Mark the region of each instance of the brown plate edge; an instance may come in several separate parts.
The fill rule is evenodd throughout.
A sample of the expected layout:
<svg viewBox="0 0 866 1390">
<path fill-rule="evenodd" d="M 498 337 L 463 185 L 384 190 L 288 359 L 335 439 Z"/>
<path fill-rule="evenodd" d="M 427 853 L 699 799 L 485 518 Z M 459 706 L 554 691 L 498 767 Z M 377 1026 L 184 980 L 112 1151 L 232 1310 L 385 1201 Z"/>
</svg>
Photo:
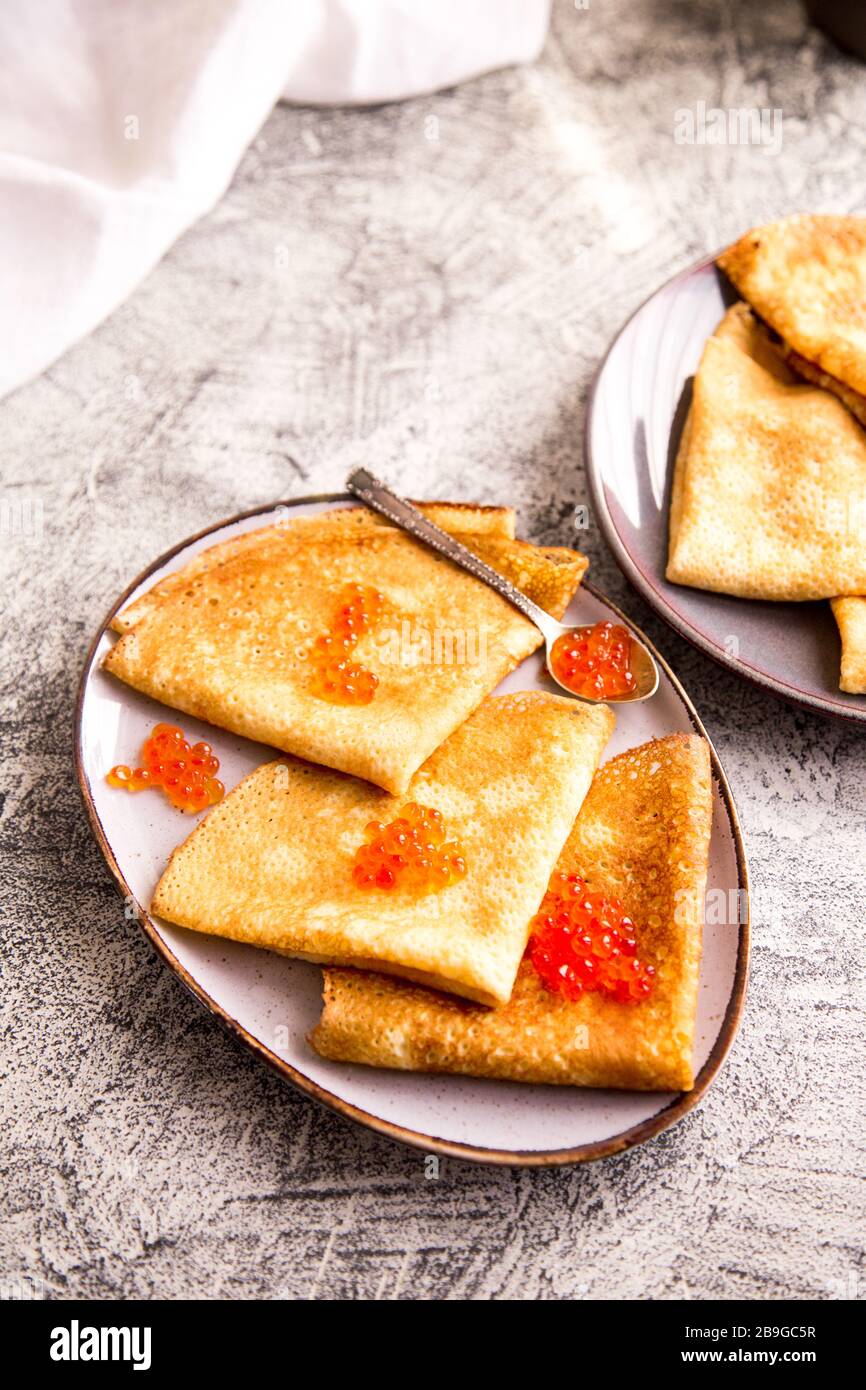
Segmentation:
<svg viewBox="0 0 866 1390">
<path fill-rule="evenodd" d="M 808 693 L 755 669 L 718 646 L 678 612 L 654 587 L 632 557 L 613 521 L 604 496 L 604 483 L 599 465 L 594 457 L 590 441 L 598 384 L 615 345 L 627 327 L 657 295 L 679 280 L 684 280 L 716 264 L 718 252 L 702 258 L 672 276 L 643 300 L 622 324 L 607 349 L 593 377 L 588 396 L 583 435 L 583 452 L 591 502 L 603 536 L 619 567 L 636 590 L 660 617 L 691 645 L 757 688 L 767 690 L 800 708 L 854 725 L 866 724 L 866 706 L 861 710 Z"/>
<path fill-rule="evenodd" d="M 734 1040 L 743 1010 L 749 970 L 750 936 L 749 877 L 744 842 L 731 791 L 714 746 L 680 682 L 647 636 L 602 594 L 585 581 L 583 587 L 637 631 L 671 681 L 696 732 L 708 741 L 714 777 L 721 793 L 736 848 L 739 889 L 745 892 L 746 918 L 740 923 L 737 962 L 732 990 L 717 1039 L 693 1086 L 653 1117 L 606 1140 L 567 1149 L 547 1151 L 488 1149 L 423 1134 L 375 1116 L 331 1093 L 264 1046 L 205 991 L 172 953 L 147 912 L 136 900 L 119 867 L 100 820 L 83 766 L 82 721 L 84 698 L 96 651 L 112 620 L 137 587 L 187 546 L 229 525 L 273 511 L 277 505 L 291 507 L 318 502 L 338 502 L 354 500 L 346 493 L 323 493 L 266 504 L 221 520 L 170 548 L 147 566 L 127 587 L 109 611 L 90 645 L 79 683 L 75 711 L 74 758 L 79 789 L 93 834 L 122 897 L 134 905 L 137 922 L 155 950 L 190 992 L 241 1043 L 297 1089 L 346 1118 L 408 1146 L 447 1157 L 500 1166 L 545 1167 L 592 1161 L 624 1152 L 670 1127 L 697 1105 L 716 1076 Z"/>
</svg>

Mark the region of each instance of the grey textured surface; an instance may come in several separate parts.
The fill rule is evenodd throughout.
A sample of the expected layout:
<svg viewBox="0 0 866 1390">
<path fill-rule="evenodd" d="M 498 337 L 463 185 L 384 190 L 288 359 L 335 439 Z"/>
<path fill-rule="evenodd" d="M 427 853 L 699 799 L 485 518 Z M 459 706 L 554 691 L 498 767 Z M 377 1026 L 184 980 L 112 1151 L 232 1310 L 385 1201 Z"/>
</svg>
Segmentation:
<svg viewBox="0 0 866 1390">
<path fill-rule="evenodd" d="M 2 1273 L 54 1297 L 352 1298 L 862 1297 L 864 1052 L 862 1026 L 864 737 L 753 692 L 673 637 L 628 590 L 594 529 L 582 534 L 596 582 L 651 631 L 690 689 L 727 766 L 747 833 L 755 889 L 753 978 L 743 1026 L 727 1066 L 704 1103 L 671 1132 L 624 1156 L 582 1170 L 498 1171 L 447 1161 L 437 1181 L 427 1181 L 421 1156 L 350 1125 L 295 1094 L 222 1034 L 127 923 L 80 807 L 71 765 L 73 697 L 90 636 L 116 592 L 159 551 L 217 518 L 272 498 L 338 487 L 350 463 L 369 462 L 410 494 L 515 503 L 526 536 L 568 544 L 573 506 L 586 500 L 580 445 L 584 404 L 594 365 L 623 318 L 668 274 L 757 222 L 794 209 L 862 211 L 866 205 L 866 71 L 805 27 L 798 4 L 596 0 L 584 11 L 562 0 L 542 62 L 427 99 L 365 112 L 277 109 L 244 160 L 228 195 L 95 335 L 2 405 L 4 499 L 42 502 L 44 535 L 3 535 L 2 895 L 5 934 Z M 676 145 L 673 113 L 697 103 L 782 108 L 783 149 Z"/>
</svg>

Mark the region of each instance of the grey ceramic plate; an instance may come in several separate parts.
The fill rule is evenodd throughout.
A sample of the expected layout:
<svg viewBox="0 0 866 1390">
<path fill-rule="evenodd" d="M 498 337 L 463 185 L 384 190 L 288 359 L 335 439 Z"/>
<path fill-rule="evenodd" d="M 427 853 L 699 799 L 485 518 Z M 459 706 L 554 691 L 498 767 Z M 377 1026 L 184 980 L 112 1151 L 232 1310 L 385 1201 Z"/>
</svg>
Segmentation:
<svg viewBox="0 0 866 1390">
<path fill-rule="evenodd" d="M 710 258 L 680 273 L 648 299 L 624 326 L 603 361 L 592 390 L 586 425 L 586 461 L 591 496 L 600 527 L 622 570 L 647 601 L 675 630 L 722 664 L 755 683 L 811 710 L 866 724 L 866 698 L 839 691 L 840 641 L 829 603 L 773 603 L 745 600 L 669 584 L 665 578 L 669 498 L 674 460 L 691 393 L 691 382 L 705 343 L 735 295 Z"/>
<path fill-rule="evenodd" d="M 139 746 L 152 724 L 167 717 L 166 709 L 110 677 L 101 668 L 101 659 L 114 639 L 107 627 L 114 612 L 207 546 L 280 519 L 289 509 L 300 515 L 349 504 L 347 497 L 302 498 L 232 518 L 186 541 L 153 563 L 117 601 L 94 639 L 81 680 L 76 726 L 76 757 L 81 790 L 94 833 L 123 896 L 155 949 L 202 1004 L 212 1011 L 235 1036 L 294 1085 L 353 1120 L 427 1151 L 495 1163 L 541 1165 L 580 1161 L 611 1155 L 646 1140 L 677 1121 L 700 1100 L 714 1079 L 736 1032 L 744 999 L 749 951 L 748 882 L 745 854 L 730 789 L 713 749 L 714 811 L 695 1047 L 696 1085 L 688 1094 L 653 1094 L 508 1084 L 471 1078 L 393 1072 L 324 1061 L 305 1042 L 321 1009 L 321 971 L 314 965 L 179 928 L 150 915 L 148 905 L 167 858 L 193 827 L 159 796 L 129 796 L 106 786 L 105 772 Z M 686 693 L 657 653 L 661 676 L 658 694 L 645 703 L 621 706 L 614 734 L 604 757 L 675 731 L 706 733 Z M 254 767 L 274 757 L 273 751 L 181 715 L 189 736 L 212 741 L 229 791 Z M 582 585 L 569 608 L 568 620 L 580 624 L 623 617 L 605 598 Z M 499 690 L 550 689 L 537 653 L 510 675 Z"/>
</svg>

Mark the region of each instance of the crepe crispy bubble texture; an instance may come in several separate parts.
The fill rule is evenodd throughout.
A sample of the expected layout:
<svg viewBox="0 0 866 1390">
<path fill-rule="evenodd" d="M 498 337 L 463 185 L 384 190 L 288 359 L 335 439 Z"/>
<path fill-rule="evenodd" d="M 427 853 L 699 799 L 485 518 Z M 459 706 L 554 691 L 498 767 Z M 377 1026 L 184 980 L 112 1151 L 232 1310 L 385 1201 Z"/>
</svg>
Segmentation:
<svg viewBox="0 0 866 1390">
<path fill-rule="evenodd" d="M 155 893 L 152 911 L 182 926 L 316 961 L 373 966 L 489 1003 L 508 999 L 534 914 L 614 725 L 612 712 L 539 691 L 488 698 L 437 750 L 416 775 L 405 797 L 393 797 L 360 780 L 291 758 L 257 768 L 219 805 L 172 857 Z M 389 823 L 401 813 L 408 801 L 440 811 L 450 839 L 458 841 L 465 857 L 466 875 L 439 892 L 422 895 L 413 892 L 373 893 L 355 885 L 351 872 L 370 821 Z"/>
<path fill-rule="evenodd" d="M 706 345 L 694 383 L 693 398 L 675 465 L 671 507 L 667 578 L 673 582 L 754 599 L 805 600 L 866 593 L 866 434 L 840 402 L 824 390 L 800 383 L 744 304 L 733 305 Z"/>
<path fill-rule="evenodd" d="M 424 1072 L 448 1072 L 513 1081 L 649 1090 L 689 1090 L 693 1085 L 692 1056 L 712 807 L 708 747 L 703 739 L 679 733 L 615 756 L 597 773 L 557 866 L 584 876 L 590 889 L 620 898 L 635 925 L 639 956 L 655 967 L 651 996 L 637 1005 L 621 1004 L 600 993 L 587 993 L 574 1002 L 545 988 L 527 958 L 522 962 L 510 1002 L 489 1010 L 367 971 L 338 969 L 325 970 L 324 1011 L 310 1041 L 319 1054 L 332 1060 Z"/>
<path fill-rule="evenodd" d="M 190 581 L 205 572 L 249 550 L 263 553 L 287 537 L 302 541 L 311 541 L 355 537 L 361 538 L 392 528 L 384 518 L 364 507 L 349 507 L 300 516 L 291 512 L 282 520 L 218 543 L 199 552 L 180 569 L 167 575 L 114 617 L 110 626 L 120 634 L 129 630 L 150 613 L 160 600 L 189 586 Z M 415 503 L 428 518 L 450 533 L 475 534 L 514 540 L 516 519 L 513 509 L 445 503 Z"/>
<path fill-rule="evenodd" d="M 129 606 L 116 623 L 124 632 L 103 662 L 107 670 L 149 696 L 197 718 L 302 757 L 359 776 L 395 793 L 403 792 L 420 765 L 502 679 L 541 644 L 539 630 L 493 590 L 369 512 L 353 509 L 320 516 L 304 517 L 226 542 L 204 553 Z M 439 521 L 479 526 L 459 538 L 549 612 L 561 617 L 586 570 L 586 558 L 571 550 L 535 547 L 502 534 L 512 523 L 511 512 L 438 506 L 430 510 Z M 316 696 L 309 650 L 318 635 L 329 627 L 336 599 L 347 583 L 371 584 L 384 595 L 383 619 L 359 640 L 352 657 L 379 677 L 374 699 L 367 705 L 340 706 Z"/>
</svg>

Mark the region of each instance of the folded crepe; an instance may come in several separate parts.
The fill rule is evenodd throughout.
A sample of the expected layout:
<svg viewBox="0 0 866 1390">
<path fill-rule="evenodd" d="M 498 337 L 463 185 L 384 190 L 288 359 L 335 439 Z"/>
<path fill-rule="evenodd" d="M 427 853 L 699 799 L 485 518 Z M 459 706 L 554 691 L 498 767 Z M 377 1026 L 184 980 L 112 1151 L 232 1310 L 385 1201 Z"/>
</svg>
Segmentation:
<svg viewBox="0 0 866 1390">
<path fill-rule="evenodd" d="M 363 537 L 393 529 L 387 521 L 366 507 L 348 507 L 302 516 L 290 514 L 275 523 L 231 538 L 201 551 L 180 569 L 167 575 L 112 619 L 111 627 L 120 634 L 127 631 L 153 611 L 158 602 L 167 596 L 189 587 L 190 581 L 203 573 L 247 551 L 254 551 L 261 555 L 279 550 L 285 538 L 297 543 L 308 543 L 332 538 Z M 516 518 L 513 508 L 454 503 L 433 503 L 415 502 L 416 506 L 434 523 L 461 538 L 475 535 L 514 539 Z"/>
<path fill-rule="evenodd" d="M 776 346 L 744 304 L 733 305 L 707 343 L 694 382 L 693 398 L 676 460 L 671 501 L 667 578 L 673 582 L 759 600 L 807 600 L 866 593 L 866 489 L 866 435 L 842 404 L 825 390 L 799 383 Z"/>
<path fill-rule="evenodd" d="M 840 680 L 840 690 L 854 694 L 866 694 L 866 597 L 844 597 L 831 600 L 832 610 L 838 626 L 842 645 Z"/>
<path fill-rule="evenodd" d="M 218 805 L 171 858 L 154 894 L 153 911 L 177 925 L 315 961 L 371 966 L 487 1003 L 508 1000 L 525 946 L 530 925 L 615 722 L 609 709 L 538 692 L 489 698 L 433 755 L 415 776 L 405 799 L 393 797 L 357 779 L 291 758 L 258 768 Z M 390 892 L 358 887 L 351 877 L 355 854 L 371 821 L 388 823 L 399 815 L 407 799 L 440 811 L 448 838 L 462 843 L 467 867 L 465 878 L 424 897 L 399 888 Z"/>
<path fill-rule="evenodd" d="M 573 1002 L 545 988 L 527 956 L 521 964 L 511 1000 L 491 1011 L 364 970 L 325 969 L 323 1015 L 310 1040 L 317 1053 L 332 1060 L 414 1071 L 459 1073 L 514 1081 L 647 1090 L 687 1090 L 693 1086 L 692 1056 L 712 808 L 708 745 L 697 736 L 673 735 L 613 757 L 596 775 L 557 867 L 582 874 L 590 888 L 619 897 L 635 924 L 639 956 L 657 970 L 652 995 L 638 1004 L 623 1004 L 599 993 L 586 993 Z"/>
<path fill-rule="evenodd" d="M 367 779 L 394 793 L 402 793 L 423 761 L 542 640 L 537 628 L 489 587 L 363 508 L 291 520 L 226 542 L 203 553 L 131 604 L 114 623 L 123 634 L 104 660 L 106 670 L 162 703 L 224 728 L 302 757 Z M 428 512 L 554 616 L 562 616 L 588 565 L 585 557 L 568 549 L 536 547 L 503 534 L 514 526 L 512 512 L 439 506 Z M 377 675 L 380 683 L 370 704 L 340 705 L 315 694 L 310 650 L 317 636 L 328 629 L 345 584 L 371 584 L 385 596 L 385 614 L 372 630 L 362 636 L 352 657 Z"/>
<path fill-rule="evenodd" d="M 781 338 L 783 354 L 799 374 L 837 395 L 862 423 L 866 425 L 866 218 L 849 216 L 794 215 L 751 231 L 720 255 L 717 263 L 764 322 Z"/>
</svg>

